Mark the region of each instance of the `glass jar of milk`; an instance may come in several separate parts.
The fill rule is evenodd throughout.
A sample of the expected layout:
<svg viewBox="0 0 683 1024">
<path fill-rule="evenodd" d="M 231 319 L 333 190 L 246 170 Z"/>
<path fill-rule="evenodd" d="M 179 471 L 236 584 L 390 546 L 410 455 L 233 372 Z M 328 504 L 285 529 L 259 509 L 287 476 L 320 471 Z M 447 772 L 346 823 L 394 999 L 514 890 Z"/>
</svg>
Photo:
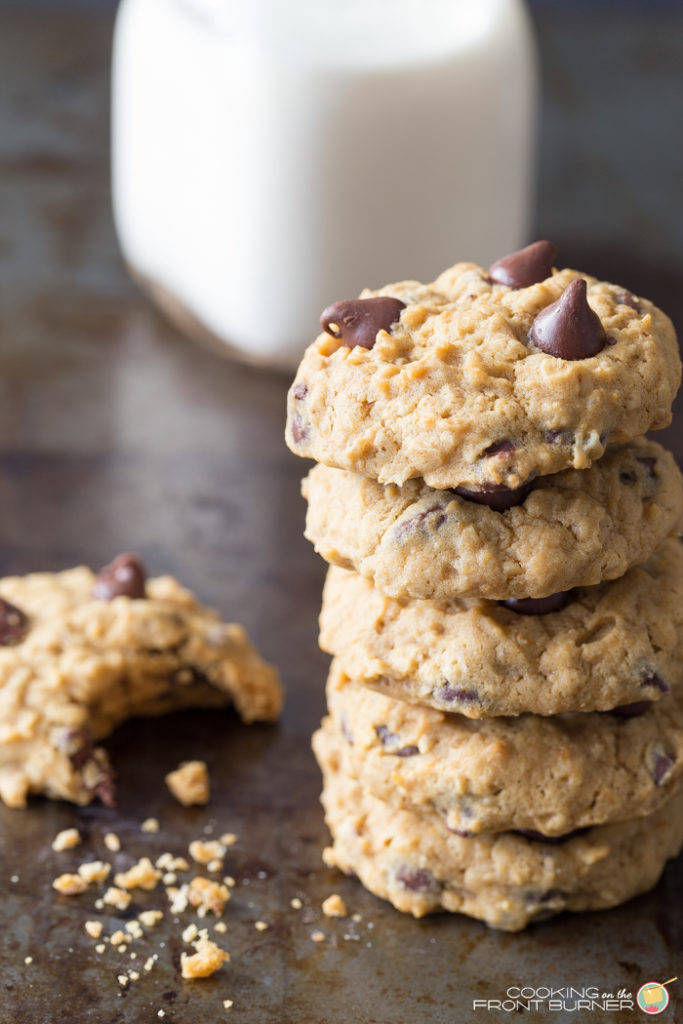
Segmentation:
<svg viewBox="0 0 683 1024">
<path fill-rule="evenodd" d="M 115 219 L 125 259 L 138 280 L 186 331 L 252 361 L 291 369 L 318 330 L 318 313 L 332 301 L 356 297 L 361 289 L 407 278 L 427 280 L 458 260 L 476 260 L 484 265 L 528 242 L 534 153 L 536 62 L 530 26 L 522 0 L 121 0 L 116 26 L 113 66 L 113 196 Z"/>
</svg>

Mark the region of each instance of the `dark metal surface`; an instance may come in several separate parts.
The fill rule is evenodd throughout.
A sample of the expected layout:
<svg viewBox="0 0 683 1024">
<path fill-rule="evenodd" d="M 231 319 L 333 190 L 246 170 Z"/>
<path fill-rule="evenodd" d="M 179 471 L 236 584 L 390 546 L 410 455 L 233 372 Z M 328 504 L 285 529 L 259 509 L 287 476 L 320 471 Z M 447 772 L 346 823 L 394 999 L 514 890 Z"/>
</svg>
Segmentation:
<svg viewBox="0 0 683 1024">
<path fill-rule="evenodd" d="M 503 998 L 508 985 L 595 987 L 609 993 L 683 973 L 683 864 L 671 864 L 657 890 L 615 911 L 553 920 L 517 936 L 495 934 L 478 923 L 450 916 L 413 922 L 320 864 L 326 834 L 317 800 L 320 782 L 308 741 L 323 712 L 326 660 L 316 648 L 316 621 L 324 568 L 301 535 L 304 509 L 297 486 L 305 466 L 286 452 L 282 440 L 286 381 L 214 358 L 182 340 L 155 316 L 125 277 L 119 261 L 109 216 L 106 110 L 111 14 L 26 16 L 16 12 L 0 16 L 0 572 L 106 563 L 118 550 L 136 548 L 154 572 L 170 571 L 225 613 L 244 622 L 266 656 L 279 664 L 289 691 L 283 720 L 275 727 L 243 727 L 232 714 L 197 713 L 126 724 L 106 743 L 119 774 L 118 809 L 83 808 L 35 800 L 27 811 L 0 810 L 0 1024 L 90 1021 L 183 1024 L 229 1020 L 251 1024 L 401 1024 L 510 1019 L 509 1013 L 472 1010 L 472 999 Z M 92 895 L 60 898 L 49 887 L 54 876 L 87 858 L 106 855 L 101 836 L 111 828 L 123 841 L 117 867 L 144 853 L 182 852 L 206 828 L 240 835 L 224 864 L 237 883 L 225 917 L 232 962 L 207 982 L 182 982 L 179 977 L 180 927 L 170 917 L 136 945 L 138 966 L 152 951 L 160 953 L 156 968 L 123 991 L 115 979 L 127 957 L 110 950 L 100 958 L 82 929 L 84 920 L 99 917 L 108 930 L 146 906 L 164 906 L 161 893 L 139 894 L 126 915 L 94 912 Z M 681 323 L 680 270 L 672 245 L 646 247 L 647 265 L 582 216 L 586 190 L 565 188 L 560 217 L 554 176 L 567 145 L 556 119 L 570 127 L 582 89 L 563 93 L 578 77 L 559 21 L 541 25 L 548 68 L 553 132 L 544 142 L 539 234 L 554 234 L 565 262 L 604 274 L 659 300 Z M 162 776 L 183 758 L 205 757 L 214 784 L 208 808 L 183 810 L 167 795 Z M 337 890 L 362 921 L 328 920 L 319 912 L 322 899 Z M 84 834 L 84 846 L 58 855 L 49 846 L 57 831 L 74 823 Z M 683 998 L 672 985 L 672 1005 L 663 1020 L 680 1020 Z M 162 822 L 158 835 L 142 835 L 138 825 L 151 814 Z M 605 190 L 612 178 L 600 177 L 600 136 L 593 142 L 597 177 Z M 666 438 L 681 459 L 683 451 L 680 426 Z M 614 1021 L 638 1019 L 637 1011 L 594 1015 Z M 665 216 L 660 197 L 648 198 L 650 216 Z M 578 1020 L 569 1012 L 552 1014 L 553 1021 Z M 310 934 L 320 927 L 326 939 L 316 945 Z M 660 25 L 658 40 L 664 46 L 671 33 Z M 661 237 L 671 239 L 671 225 L 661 222 Z M 304 901 L 301 911 L 289 907 L 295 895 Z M 235 1000 L 228 1016 L 221 1003 L 226 997 Z M 259 918 L 271 926 L 261 933 L 253 925 Z M 605 118 L 613 100 L 601 98 Z M 525 1020 L 550 1019 L 530 1011 Z"/>
</svg>

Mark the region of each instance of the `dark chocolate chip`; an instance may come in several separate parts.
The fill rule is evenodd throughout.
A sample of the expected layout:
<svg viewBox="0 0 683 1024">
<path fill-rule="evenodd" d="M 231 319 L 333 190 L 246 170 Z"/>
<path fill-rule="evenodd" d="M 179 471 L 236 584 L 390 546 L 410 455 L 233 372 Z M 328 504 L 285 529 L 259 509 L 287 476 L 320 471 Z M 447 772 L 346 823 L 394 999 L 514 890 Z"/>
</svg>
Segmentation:
<svg viewBox="0 0 683 1024">
<path fill-rule="evenodd" d="M 528 598 L 520 599 L 511 598 L 498 602 L 518 614 L 527 615 L 545 615 L 562 610 L 568 603 L 573 591 L 555 593 L 540 599 Z"/>
<path fill-rule="evenodd" d="M 574 438 L 572 433 L 568 430 L 556 429 L 546 431 L 546 439 L 549 443 L 556 444 L 554 443 L 573 444 Z"/>
<path fill-rule="evenodd" d="M 646 467 L 648 475 L 651 479 L 656 479 L 657 477 L 655 470 L 657 460 L 653 457 L 641 456 L 643 457 L 636 457 L 636 461 Z"/>
<path fill-rule="evenodd" d="M 396 734 L 391 732 L 386 725 L 379 725 L 374 727 L 374 731 L 382 743 L 384 747 L 394 745 L 399 741 L 400 737 Z"/>
<path fill-rule="evenodd" d="M 621 483 L 627 484 L 631 484 L 637 482 L 637 475 L 631 470 L 625 469 L 620 471 L 619 475 L 619 479 Z"/>
<path fill-rule="evenodd" d="M 452 828 L 446 824 L 447 830 L 461 838 L 472 838 L 475 834 L 474 832 L 460 829 Z"/>
<path fill-rule="evenodd" d="M 25 613 L 12 603 L 0 598 L 0 646 L 10 646 L 15 645 L 23 641 L 29 629 L 29 622 Z"/>
<path fill-rule="evenodd" d="M 657 672 L 652 672 L 644 676 L 640 681 L 641 688 L 654 688 L 665 694 L 670 694 L 670 686 Z"/>
<path fill-rule="evenodd" d="M 424 869 L 412 869 L 406 865 L 402 865 L 398 870 L 396 874 L 396 879 L 407 889 L 411 891 L 425 891 L 433 888 L 435 881 L 431 873 Z"/>
<path fill-rule="evenodd" d="M 629 307 L 640 313 L 641 311 L 641 305 L 636 296 L 629 292 L 623 290 L 617 297 L 617 301 L 621 304 Z"/>
<path fill-rule="evenodd" d="M 479 701 L 479 695 L 477 691 L 454 687 L 447 683 L 437 690 L 433 696 L 446 703 L 474 703 Z"/>
<path fill-rule="evenodd" d="M 552 836 L 548 836 L 536 830 L 519 829 L 514 831 L 519 835 L 531 841 L 553 845 L 560 845 L 589 831 L 588 827 L 574 830 L 568 833 L 562 835 Z"/>
<path fill-rule="evenodd" d="M 609 710 L 607 713 L 620 719 L 626 719 L 643 716 L 652 705 L 652 701 L 640 701 L 622 705 Z"/>
<path fill-rule="evenodd" d="M 523 504 L 534 485 L 534 481 L 531 480 L 516 488 L 507 488 L 503 485 L 487 484 L 477 489 L 459 486 L 454 489 L 454 493 L 467 500 L 480 504 L 486 505 L 496 511 L 504 511 L 510 508 Z"/>
<path fill-rule="evenodd" d="M 394 540 L 401 540 L 408 534 L 419 529 L 424 528 L 438 529 L 447 521 L 447 515 L 442 504 L 437 504 L 424 511 L 417 514 L 399 523 L 394 532 Z"/>
<path fill-rule="evenodd" d="M 558 889 L 549 889 L 539 892 L 533 891 L 527 894 L 527 900 L 531 903 L 543 903 L 556 901 L 556 900 L 565 898 L 565 893 Z M 539 920 L 536 916 L 534 919 Z"/>
<path fill-rule="evenodd" d="M 407 745 L 394 752 L 397 756 L 402 757 L 410 757 L 419 754 L 419 748 L 415 745 Z"/>
<path fill-rule="evenodd" d="M 516 443 L 509 439 L 502 439 L 489 445 L 482 453 L 483 457 L 490 457 L 496 455 L 505 455 L 514 453 L 517 449 Z"/>
<path fill-rule="evenodd" d="M 307 440 L 308 440 L 309 426 L 307 422 L 298 414 L 295 414 L 292 418 L 291 425 L 293 441 L 298 444 Z"/>
<path fill-rule="evenodd" d="M 654 753 L 653 772 L 653 778 L 656 785 L 662 785 L 668 777 L 671 769 L 675 763 L 675 758 L 669 752 L 660 749 Z"/>
<path fill-rule="evenodd" d="M 347 742 L 350 746 L 354 746 L 354 738 L 347 720 L 345 715 L 342 714 L 340 721 L 340 725 L 342 733 Z"/>
<path fill-rule="evenodd" d="M 92 591 L 93 597 L 104 600 L 111 600 L 119 596 L 125 596 L 136 599 L 145 597 L 145 585 L 146 575 L 143 565 L 136 554 L 121 554 L 99 572 Z"/>
<path fill-rule="evenodd" d="M 582 278 L 578 278 L 569 285 L 558 300 L 540 312 L 532 324 L 529 335 L 530 340 L 538 349 L 555 357 L 567 360 L 579 360 L 594 356 L 601 351 L 606 342 L 606 336 L 600 319 L 588 304 L 586 296 L 587 290 L 586 281 Z"/>
<path fill-rule="evenodd" d="M 397 322 L 406 304 L 400 300 L 392 297 L 381 296 L 365 299 L 339 301 L 327 307 L 320 316 L 320 323 L 323 330 L 349 347 L 361 346 L 369 350 L 374 346 L 377 334 L 381 330 L 389 331 L 393 324 Z"/>
<path fill-rule="evenodd" d="M 557 254 L 556 246 L 548 241 L 542 240 L 533 243 L 518 251 L 510 254 L 493 263 L 489 269 L 489 276 L 495 282 L 506 285 L 512 288 L 522 288 L 541 282 L 551 275 L 553 264 Z"/>
<path fill-rule="evenodd" d="M 294 386 L 293 391 L 293 397 L 297 400 L 303 400 L 306 396 L 308 392 L 307 384 L 303 383 L 299 383 Z"/>
</svg>

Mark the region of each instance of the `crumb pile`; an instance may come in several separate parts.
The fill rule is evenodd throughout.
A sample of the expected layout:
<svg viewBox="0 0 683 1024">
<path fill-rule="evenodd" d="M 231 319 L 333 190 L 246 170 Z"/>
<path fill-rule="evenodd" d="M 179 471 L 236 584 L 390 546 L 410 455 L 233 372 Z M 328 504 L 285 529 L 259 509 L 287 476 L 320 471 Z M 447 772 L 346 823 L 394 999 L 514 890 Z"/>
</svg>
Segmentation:
<svg viewBox="0 0 683 1024">
<path fill-rule="evenodd" d="M 682 369 L 671 321 L 648 300 L 577 271 L 554 269 L 556 247 L 544 240 L 499 260 L 487 270 L 470 263 L 456 264 L 428 286 L 409 280 L 330 305 L 321 316 L 323 332 L 306 351 L 289 393 L 286 439 L 293 452 L 317 462 L 302 485 L 308 504 L 306 535 L 329 564 L 320 623 L 322 647 L 334 656 L 327 684 L 328 713 L 312 743 L 325 780 L 322 799 L 333 842 L 323 855 L 326 863 L 358 877 L 369 890 L 417 916 L 440 909 L 468 914 L 510 932 L 556 913 L 611 907 L 651 887 L 683 843 L 683 549 L 683 487 L 672 455 L 642 435 L 668 424 Z"/>
</svg>

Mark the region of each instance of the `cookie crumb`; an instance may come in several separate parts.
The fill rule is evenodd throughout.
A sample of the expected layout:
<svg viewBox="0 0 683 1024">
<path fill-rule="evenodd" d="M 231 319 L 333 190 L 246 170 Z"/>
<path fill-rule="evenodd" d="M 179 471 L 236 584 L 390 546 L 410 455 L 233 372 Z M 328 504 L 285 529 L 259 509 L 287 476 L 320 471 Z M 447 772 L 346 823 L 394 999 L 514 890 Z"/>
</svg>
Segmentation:
<svg viewBox="0 0 683 1024">
<path fill-rule="evenodd" d="M 351 918 L 351 920 L 355 923 L 360 923 L 363 919 L 361 914 L 359 913 L 354 913 Z"/>
<path fill-rule="evenodd" d="M 346 917 L 348 913 L 346 906 L 342 898 L 337 894 L 331 894 L 322 904 L 322 910 L 326 917 Z"/>
<path fill-rule="evenodd" d="M 157 818 L 151 817 L 146 819 L 142 823 L 140 827 L 141 831 L 145 833 L 157 833 L 159 830 L 159 823 Z"/>
<path fill-rule="evenodd" d="M 111 871 L 111 866 L 104 862 L 96 860 L 95 861 L 85 862 L 78 867 L 78 873 L 83 880 L 88 884 L 97 884 L 106 881 Z"/>
<path fill-rule="evenodd" d="M 157 1012 L 157 1016 L 162 1019 L 165 1015 L 165 1011 L 163 1009 L 159 1009 Z"/>
<path fill-rule="evenodd" d="M 131 941 L 130 937 L 124 933 L 121 929 L 117 929 L 112 935 L 110 941 L 112 945 L 119 947 L 123 946 L 123 950 L 125 950 L 125 944 Z M 120 947 L 118 951 L 122 951 Z"/>
<path fill-rule="evenodd" d="M 87 885 L 83 878 L 79 874 L 65 873 L 53 880 L 52 887 L 63 895 L 77 895 L 86 891 Z"/>
<path fill-rule="evenodd" d="M 144 964 L 143 968 L 145 972 L 149 972 L 154 968 L 157 957 L 156 953 L 155 955 L 148 957 Z"/>
<path fill-rule="evenodd" d="M 222 860 L 227 850 L 221 841 L 213 840 L 203 841 L 205 840 L 195 839 L 189 845 L 189 854 L 198 864 L 207 865 L 214 860 Z"/>
<path fill-rule="evenodd" d="M 105 893 L 102 899 L 103 904 L 112 906 L 121 911 L 126 910 L 130 904 L 132 898 L 130 894 L 122 889 L 112 885 Z"/>
<path fill-rule="evenodd" d="M 238 836 L 234 833 L 229 832 L 224 834 L 220 837 L 220 841 L 226 848 L 234 845 L 238 840 Z"/>
<path fill-rule="evenodd" d="M 301 898 L 295 897 L 290 900 L 290 905 L 293 909 L 298 910 L 302 908 L 303 904 Z"/>
<path fill-rule="evenodd" d="M 231 888 L 235 887 L 236 883 L 234 877 L 230 876 L 225 876 L 223 879 L 224 884 Z"/>
<path fill-rule="evenodd" d="M 147 910 L 140 913 L 138 919 L 144 926 L 149 928 L 154 927 L 163 917 L 163 912 L 158 910 Z"/>
<path fill-rule="evenodd" d="M 207 870 L 210 872 L 217 872 L 222 870 L 223 864 L 223 860 L 216 858 L 207 863 Z"/>
<path fill-rule="evenodd" d="M 139 938 L 143 937 L 143 931 L 141 926 L 138 920 L 134 919 L 125 923 L 125 930 L 134 938 Z"/>
<path fill-rule="evenodd" d="M 230 892 L 226 886 L 196 875 L 189 884 L 188 891 L 188 899 L 190 904 L 198 909 L 199 916 L 203 916 L 210 910 L 217 916 L 221 916 L 226 902 L 230 899 Z"/>
<path fill-rule="evenodd" d="M 79 845 L 81 841 L 81 836 L 76 828 L 70 828 L 61 831 L 56 835 L 50 847 L 55 851 L 59 852 L 73 848 Z"/>
<path fill-rule="evenodd" d="M 101 954 L 105 952 L 106 947 L 104 943 L 99 943 L 99 944 L 95 946 L 95 951 L 99 954 Z"/>
<path fill-rule="evenodd" d="M 28 955 L 24 958 L 24 962 L 26 965 L 30 965 L 33 961 L 33 957 L 29 955 Z"/>
<path fill-rule="evenodd" d="M 129 981 L 128 976 L 120 973 L 117 977 L 118 982 L 121 987 L 126 987 Z"/>
<path fill-rule="evenodd" d="M 181 763 L 178 768 L 166 775 L 165 779 L 167 787 L 172 794 L 183 806 L 204 805 L 208 802 L 210 795 L 210 788 L 209 777 L 206 762 L 196 760 Z"/>
<path fill-rule="evenodd" d="M 224 1001 L 223 999 L 223 1006 L 226 1010 L 231 1008 L 233 1005 L 233 1000 L 229 999 L 225 999 Z"/>
<path fill-rule="evenodd" d="M 255 922 L 254 928 L 259 931 L 265 931 L 269 927 L 267 923 L 261 920 Z"/>
<path fill-rule="evenodd" d="M 190 943 L 196 939 L 198 934 L 198 929 L 196 924 L 192 923 L 187 926 L 181 934 L 183 941 L 187 943 Z"/>
<path fill-rule="evenodd" d="M 166 894 L 171 904 L 170 908 L 171 914 L 176 914 L 184 912 L 187 908 L 188 904 L 188 884 L 184 884 L 180 888 L 170 887 L 166 890 Z"/>
<path fill-rule="evenodd" d="M 161 876 L 161 872 L 156 869 L 148 857 L 143 857 L 126 872 L 118 873 L 115 877 L 115 882 L 118 887 L 128 890 L 135 888 L 140 888 L 147 891 L 151 891 L 156 887 Z"/>
<path fill-rule="evenodd" d="M 84 928 L 89 937 L 95 939 L 99 939 L 102 933 L 103 927 L 102 923 L 99 921 L 93 920 L 89 920 L 84 923 Z"/>
<path fill-rule="evenodd" d="M 324 941 L 325 935 L 322 931 L 316 930 L 311 933 L 311 938 L 314 942 L 318 943 Z"/>
<path fill-rule="evenodd" d="M 208 977 L 217 971 L 226 962 L 230 961 L 230 955 L 215 943 L 207 938 L 199 938 L 195 945 L 196 953 L 192 955 L 181 953 L 181 971 L 183 979 L 191 979 Z"/>
<path fill-rule="evenodd" d="M 214 931 L 221 933 L 225 933 L 227 930 L 227 924 L 223 921 L 218 921 L 214 926 Z"/>
<path fill-rule="evenodd" d="M 120 839 L 115 833 L 109 832 L 104 835 L 104 846 L 111 852 L 119 852 L 121 847 Z"/>
</svg>

